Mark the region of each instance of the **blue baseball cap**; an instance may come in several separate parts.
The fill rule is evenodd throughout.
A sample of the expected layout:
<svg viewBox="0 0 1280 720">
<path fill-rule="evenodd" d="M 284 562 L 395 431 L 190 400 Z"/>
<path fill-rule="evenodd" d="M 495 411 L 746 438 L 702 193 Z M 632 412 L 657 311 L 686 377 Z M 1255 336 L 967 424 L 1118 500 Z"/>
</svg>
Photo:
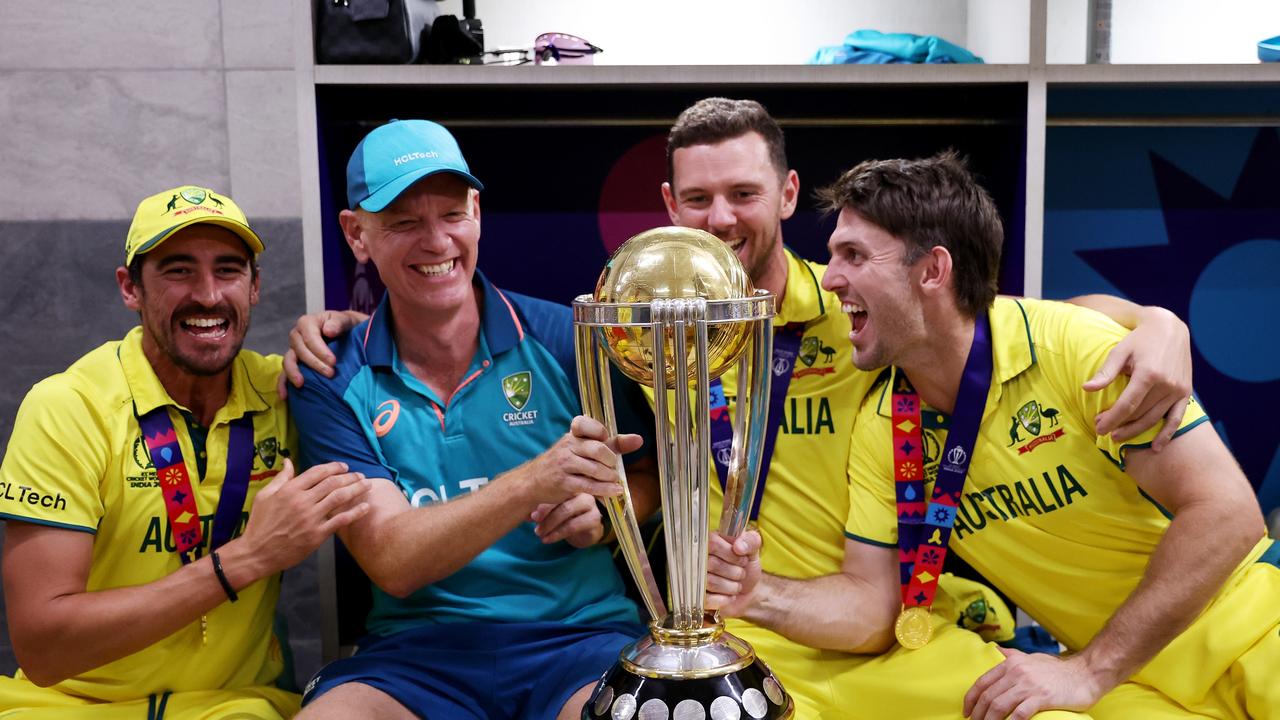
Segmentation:
<svg viewBox="0 0 1280 720">
<path fill-rule="evenodd" d="M 447 129 L 434 122 L 423 120 L 393 120 L 370 132 L 357 146 L 347 165 L 347 195 L 350 210 L 359 207 L 370 212 L 380 212 L 410 186 L 425 177 L 444 172 L 452 173 L 460 177 L 477 190 L 483 190 L 483 185 L 472 175 L 455 139 Z"/>
</svg>

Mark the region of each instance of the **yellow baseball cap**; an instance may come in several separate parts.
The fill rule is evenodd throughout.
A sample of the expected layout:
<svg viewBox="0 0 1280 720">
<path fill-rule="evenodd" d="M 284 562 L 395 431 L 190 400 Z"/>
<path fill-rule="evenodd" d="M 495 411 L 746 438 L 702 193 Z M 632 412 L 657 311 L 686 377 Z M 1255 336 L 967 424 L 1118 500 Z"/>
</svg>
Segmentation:
<svg viewBox="0 0 1280 720">
<path fill-rule="evenodd" d="M 141 201 L 136 211 L 127 236 L 125 250 L 125 266 L 131 264 L 135 256 L 150 251 L 181 229 L 199 223 L 207 223 L 223 227 L 233 232 L 243 240 L 255 256 L 265 248 L 262 240 L 249 226 L 246 216 L 231 198 L 203 187 L 187 185 L 160 192 Z"/>
</svg>

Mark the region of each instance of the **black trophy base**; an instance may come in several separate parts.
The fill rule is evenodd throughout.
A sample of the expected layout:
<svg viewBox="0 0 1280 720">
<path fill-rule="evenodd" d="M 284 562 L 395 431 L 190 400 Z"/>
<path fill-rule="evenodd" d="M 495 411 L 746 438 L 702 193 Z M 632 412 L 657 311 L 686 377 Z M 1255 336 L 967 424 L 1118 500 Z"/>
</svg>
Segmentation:
<svg viewBox="0 0 1280 720">
<path fill-rule="evenodd" d="M 582 720 L 782 720 L 794 717 L 794 706 L 792 700 L 766 665 L 756 658 L 751 664 L 732 672 L 706 677 L 680 679 L 648 677 L 634 673 L 619 662 L 603 676 L 583 709 Z"/>
</svg>

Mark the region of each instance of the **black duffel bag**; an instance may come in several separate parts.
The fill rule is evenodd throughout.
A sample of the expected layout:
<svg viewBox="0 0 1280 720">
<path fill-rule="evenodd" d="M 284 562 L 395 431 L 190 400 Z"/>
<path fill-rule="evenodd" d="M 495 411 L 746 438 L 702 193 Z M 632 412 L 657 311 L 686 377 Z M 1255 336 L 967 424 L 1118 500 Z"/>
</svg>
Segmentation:
<svg viewBox="0 0 1280 720">
<path fill-rule="evenodd" d="M 423 61 L 431 27 L 439 13 L 437 0 L 316 0 L 316 62 L 327 64 L 403 64 Z"/>
</svg>

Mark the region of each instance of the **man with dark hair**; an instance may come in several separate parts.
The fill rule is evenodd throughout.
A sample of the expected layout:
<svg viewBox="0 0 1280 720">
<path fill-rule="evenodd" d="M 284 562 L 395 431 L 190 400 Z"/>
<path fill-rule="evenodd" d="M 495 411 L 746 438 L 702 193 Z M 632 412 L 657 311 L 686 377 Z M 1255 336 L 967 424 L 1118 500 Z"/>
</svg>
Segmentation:
<svg viewBox="0 0 1280 720">
<path fill-rule="evenodd" d="M 367 481 L 337 462 L 317 466 L 295 477 L 291 459 L 295 442 L 285 405 L 271 393 L 281 360 L 241 349 L 260 287 L 256 258 L 264 245 L 232 200 L 214 204 L 208 188 L 184 186 L 146 198 L 137 209 L 116 276 L 124 304 L 139 313 L 140 328 L 85 355 L 66 371 L 39 382 L 23 400 L 0 472 L 0 516 L 7 522 L 3 563 L 8 628 L 21 669 L 15 678 L 0 678 L 0 716 L 47 718 L 227 717 L 282 718 L 297 712 L 299 697 L 273 686 L 283 661 L 272 627 L 281 571 L 301 561 L 337 529 L 365 514 Z"/>
<path fill-rule="evenodd" d="M 1013 620 L 995 596 L 985 596 L 978 584 L 948 577 L 936 621 L 940 636 L 932 654 L 875 659 L 862 653 L 881 651 L 888 639 L 866 633 L 864 617 L 873 613 L 847 600 L 873 578 L 863 570 L 862 546 L 843 532 L 850 513 L 848 462 L 858 403 L 877 376 L 857 370 L 850 361 L 849 322 L 834 295 L 818 286 L 826 267 L 799 257 L 782 243 L 782 222 L 795 212 L 800 190 L 798 174 L 787 166 L 782 130 L 767 111 L 755 101 L 707 98 L 684 110 L 671 129 L 667 146 L 669 179 L 661 191 L 673 223 L 707 230 L 734 248 L 758 288 L 768 289 L 779 299 L 775 331 L 776 356 L 790 368 L 785 385 L 775 387 L 770 401 L 777 414 L 772 456 L 763 459 L 761 499 L 754 533 L 740 541 L 746 547 L 763 536 L 759 563 L 749 569 L 757 581 L 754 593 L 737 593 L 740 569 L 712 561 L 708 603 L 729 618 L 729 630 L 753 643 L 795 697 L 799 717 L 837 717 L 858 698 L 860 715 L 891 717 L 954 717 L 960 710 L 959 696 L 977 674 L 1001 660 L 999 652 L 955 625 L 1013 633 Z M 1141 401 L 1105 414 L 1102 420 L 1116 427 L 1134 420 L 1149 424 L 1189 389 L 1189 380 L 1181 387 L 1161 387 L 1165 400 Z M 1152 310 L 1143 317 L 1154 322 L 1153 348 L 1175 345 L 1186 353 L 1185 326 L 1163 310 Z M 900 683 L 901 676 L 924 671 L 936 680 L 926 688 Z M 1103 385 L 1126 361 L 1122 351 L 1096 382 Z M 1160 358 L 1136 363 L 1147 380 L 1164 360 Z M 731 408 L 736 381 L 732 371 L 721 382 Z M 727 544 L 713 536 L 714 548 L 732 560 Z M 1118 303 L 1114 312 L 1134 314 L 1138 307 Z M 714 505 L 722 502 L 717 486 L 713 486 Z M 717 567 L 734 578 L 719 577 Z"/>
<path fill-rule="evenodd" d="M 955 292 L 959 307 L 972 317 L 989 306 L 998 293 L 998 275 L 1003 237 L 1003 226 L 993 201 L 982 187 L 974 182 L 964 163 L 954 151 L 948 150 L 936 156 L 931 163 L 909 163 L 899 160 L 871 161 L 863 165 L 864 171 L 856 175 L 846 174 L 831 185 L 817 190 L 817 199 L 833 214 L 846 207 L 890 233 L 905 239 L 908 247 L 905 262 L 914 263 L 935 246 L 945 247 L 955 259 Z"/>
<path fill-rule="evenodd" d="M 1006 661 L 978 677 L 963 699 L 965 716 L 982 719 L 1023 718 L 1050 708 L 1088 710 L 1095 718 L 1270 717 L 1280 709 L 1280 602 L 1280 547 L 1266 535 L 1259 506 L 1245 477 L 1194 400 L 1164 451 L 1151 451 L 1155 428 L 1123 441 L 1098 431 L 1094 418 L 1125 389 L 1123 379 L 1095 393 L 1081 389 L 1124 335 L 1123 329 L 1099 313 L 1059 303 L 994 296 L 1002 234 L 991 200 L 954 153 L 924 160 L 864 161 L 819 194 L 838 215 L 824 287 L 837 295 L 850 322 L 854 364 L 867 371 L 891 365 L 859 408 L 850 459 L 850 514 L 845 530 L 871 570 L 844 599 L 876 636 L 929 649 L 928 614 L 939 568 L 951 547 L 1053 633 L 1071 653 L 1061 658 L 1005 650 Z M 1005 443 L 1010 417 L 1028 433 L 1023 442 Z"/>
<path fill-rule="evenodd" d="M 374 585 L 374 604 L 357 654 L 323 668 L 308 686 L 302 718 L 577 718 L 597 678 L 643 628 L 611 560 L 596 498 L 621 493 L 615 462 L 641 445 L 638 435 L 608 437 L 603 425 L 579 414 L 570 309 L 495 288 L 478 269 L 481 183 L 473 176 L 454 137 L 442 126 L 422 119 L 380 125 L 361 140 L 348 165 L 348 206 L 338 219 L 356 259 L 374 264 L 388 291 L 372 317 L 324 351 L 334 362 L 322 374 L 308 370 L 305 383 L 290 393 L 307 463 L 340 459 L 373 479 L 370 513 L 339 535 Z M 642 475 L 649 458 L 634 455 L 628 471 L 632 486 L 653 498 L 652 474 Z M 617 404 L 620 427 L 636 427 L 629 409 L 644 402 Z"/>
</svg>

